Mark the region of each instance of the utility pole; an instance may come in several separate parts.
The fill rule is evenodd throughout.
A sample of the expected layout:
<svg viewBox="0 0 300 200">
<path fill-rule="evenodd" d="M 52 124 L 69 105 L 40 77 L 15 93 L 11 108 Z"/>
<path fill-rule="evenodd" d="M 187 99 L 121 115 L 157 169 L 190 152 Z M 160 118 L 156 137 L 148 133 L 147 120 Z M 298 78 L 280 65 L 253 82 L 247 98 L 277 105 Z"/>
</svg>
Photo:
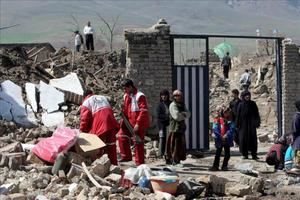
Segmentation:
<svg viewBox="0 0 300 200">
<path fill-rule="evenodd" d="M 260 43 L 259 39 L 256 39 L 256 55 L 259 56 L 260 55 L 259 48 L 259 41 Z M 256 29 L 256 36 L 258 36 L 259 38 L 260 34 L 260 30 L 258 29 Z"/>
</svg>

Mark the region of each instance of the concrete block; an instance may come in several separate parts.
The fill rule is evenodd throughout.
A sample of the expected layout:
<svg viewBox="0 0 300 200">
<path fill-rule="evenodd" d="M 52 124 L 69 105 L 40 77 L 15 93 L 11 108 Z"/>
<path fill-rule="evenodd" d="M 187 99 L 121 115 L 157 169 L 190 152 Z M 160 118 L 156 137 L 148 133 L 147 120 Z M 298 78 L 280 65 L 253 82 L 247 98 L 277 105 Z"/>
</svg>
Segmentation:
<svg viewBox="0 0 300 200">
<path fill-rule="evenodd" d="M 110 174 L 104 179 L 115 184 L 119 184 L 121 179 L 121 175 L 112 173 Z"/>
<path fill-rule="evenodd" d="M 240 178 L 240 183 L 246 185 L 250 185 L 253 192 L 262 192 L 264 187 L 264 180 L 262 178 L 258 178 L 245 175 L 242 175 Z"/>
<path fill-rule="evenodd" d="M 10 199 L 13 200 L 26 200 L 27 199 L 25 195 L 20 193 L 16 193 L 9 195 Z"/>
<path fill-rule="evenodd" d="M 140 200 L 145 199 L 146 200 L 145 194 L 144 196 L 143 194 L 139 192 L 134 191 L 130 193 L 129 198 L 133 200 Z"/>
<path fill-rule="evenodd" d="M 227 187 L 226 185 L 226 192 L 227 194 L 237 196 L 242 197 L 244 196 L 252 193 L 251 186 L 247 185 L 237 184 L 235 184 L 230 187 Z"/>
<path fill-rule="evenodd" d="M 59 170 L 58 173 L 58 177 L 61 178 L 66 178 L 66 175 L 64 171 L 63 170 Z"/>
<path fill-rule="evenodd" d="M 107 176 L 109 173 L 110 168 L 111 164 L 109 159 L 107 155 L 108 154 L 104 154 L 102 157 L 94 161 L 91 166 L 92 166 L 91 169 L 92 167 L 92 172 L 99 176 L 103 178 Z"/>
<path fill-rule="evenodd" d="M 43 161 L 34 154 L 35 153 L 30 152 L 28 156 L 27 157 L 26 162 L 32 164 L 36 164 L 43 165 L 45 164 L 44 161 Z"/>
<path fill-rule="evenodd" d="M 268 134 L 269 133 L 264 133 L 266 134 L 262 134 L 257 136 L 260 143 L 263 143 L 268 142 L 269 139 Z"/>
<path fill-rule="evenodd" d="M 69 194 L 69 192 L 68 188 L 60 188 L 58 191 L 59 196 L 62 198 Z"/>
<path fill-rule="evenodd" d="M 196 179 L 197 182 L 202 183 L 203 183 L 209 186 L 213 193 L 220 194 L 225 194 L 225 186 L 228 181 L 229 180 L 223 177 L 219 177 L 215 175 L 205 175 L 207 176 L 202 176 Z"/>
</svg>

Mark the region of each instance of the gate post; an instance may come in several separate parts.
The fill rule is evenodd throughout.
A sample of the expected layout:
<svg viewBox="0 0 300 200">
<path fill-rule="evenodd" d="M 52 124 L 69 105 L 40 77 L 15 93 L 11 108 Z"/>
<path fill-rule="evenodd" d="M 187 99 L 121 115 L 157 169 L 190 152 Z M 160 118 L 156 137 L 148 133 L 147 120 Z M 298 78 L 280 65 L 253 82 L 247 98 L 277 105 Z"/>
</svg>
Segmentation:
<svg viewBox="0 0 300 200">
<path fill-rule="evenodd" d="M 126 55 L 126 76 L 132 79 L 142 92 L 144 92 L 148 100 L 149 108 L 152 118 L 151 127 L 149 131 L 155 132 L 156 119 L 155 118 L 155 108 L 159 100 L 160 95 L 159 94 L 162 89 L 168 89 L 171 93 L 172 85 L 172 71 L 171 64 L 170 41 L 170 27 L 164 19 L 160 19 L 156 24 L 149 28 L 145 29 L 136 28 L 136 29 L 125 30 Z"/>
<path fill-rule="evenodd" d="M 295 101 L 300 99 L 300 79 L 299 81 L 300 73 L 300 60 L 299 47 L 298 47 L 294 44 L 283 44 L 283 58 L 282 81 L 282 96 L 283 102 L 282 106 L 283 114 L 283 133 L 288 133 L 291 131 L 292 123 L 292 119 L 293 115 L 296 110 L 295 105 L 294 106 Z"/>
</svg>

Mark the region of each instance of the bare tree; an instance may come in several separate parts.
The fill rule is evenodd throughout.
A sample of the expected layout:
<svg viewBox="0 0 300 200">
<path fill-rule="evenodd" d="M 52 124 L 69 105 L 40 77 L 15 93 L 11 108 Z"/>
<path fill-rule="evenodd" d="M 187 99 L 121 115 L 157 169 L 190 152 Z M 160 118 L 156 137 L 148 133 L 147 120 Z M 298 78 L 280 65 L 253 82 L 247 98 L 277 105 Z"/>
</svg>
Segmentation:
<svg viewBox="0 0 300 200">
<path fill-rule="evenodd" d="M 113 51 L 113 41 L 115 34 L 115 28 L 117 23 L 120 16 L 119 14 L 114 20 L 113 18 L 113 23 L 111 24 L 108 23 L 107 20 L 104 19 L 101 15 L 97 13 L 97 15 L 104 24 L 105 24 L 106 28 L 107 31 L 106 31 L 101 27 L 100 26 L 100 30 L 103 35 L 109 44 L 110 50 L 111 51 Z"/>
<path fill-rule="evenodd" d="M 73 20 L 69 21 L 68 21 L 64 23 L 70 24 L 74 27 L 72 29 L 68 29 L 69 31 L 74 32 L 76 30 L 80 31 L 80 26 L 78 21 L 75 15 L 73 14 L 71 14 L 71 19 Z"/>
</svg>

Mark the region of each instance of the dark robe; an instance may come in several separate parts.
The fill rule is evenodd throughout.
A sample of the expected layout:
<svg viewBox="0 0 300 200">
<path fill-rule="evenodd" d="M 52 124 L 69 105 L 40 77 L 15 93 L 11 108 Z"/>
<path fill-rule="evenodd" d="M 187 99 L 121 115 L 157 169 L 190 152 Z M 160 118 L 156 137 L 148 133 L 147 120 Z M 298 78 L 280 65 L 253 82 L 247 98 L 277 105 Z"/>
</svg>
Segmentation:
<svg viewBox="0 0 300 200">
<path fill-rule="evenodd" d="M 260 125 L 260 117 L 257 105 L 254 101 L 250 100 L 249 101 L 243 100 L 243 101 L 239 103 L 237 111 L 236 121 L 239 134 L 239 144 L 240 152 L 241 152 L 243 156 L 248 157 L 248 151 L 251 151 L 252 157 L 256 157 L 257 155 L 257 134 L 256 130 Z"/>
</svg>

